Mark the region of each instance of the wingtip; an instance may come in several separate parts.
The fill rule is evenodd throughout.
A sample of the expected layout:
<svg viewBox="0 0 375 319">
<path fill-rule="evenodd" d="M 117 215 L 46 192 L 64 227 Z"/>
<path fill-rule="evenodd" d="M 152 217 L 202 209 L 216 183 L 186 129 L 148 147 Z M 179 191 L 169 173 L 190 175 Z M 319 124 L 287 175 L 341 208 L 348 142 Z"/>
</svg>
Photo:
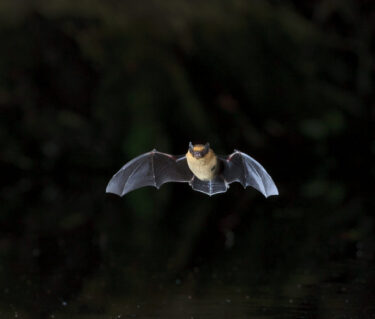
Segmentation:
<svg viewBox="0 0 375 319">
<path fill-rule="evenodd" d="M 105 193 L 112 193 L 112 191 L 110 189 L 109 184 L 108 184 L 105 190 Z"/>
<path fill-rule="evenodd" d="M 105 193 L 107 193 L 108 195 L 108 193 L 116 195 L 120 197 L 121 197 L 125 194 L 121 194 L 115 191 L 112 186 L 111 183 L 109 183 L 106 188 Z"/>
<path fill-rule="evenodd" d="M 111 191 L 107 189 L 106 189 L 105 193 L 108 194 L 113 194 L 121 197 L 122 195 L 119 194 L 115 192 Z"/>
<path fill-rule="evenodd" d="M 267 198 L 271 196 L 278 196 L 279 194 L 277 187 L 276 189 L 271 192 L 270 192 L 267 194 L 265 194 L 266 199 Z"/>
<path fill-rule="evenodd" d="M 120 197 L 122 196 L 118 194 L 111 191 L 107 191 L 107 189 L 105 193 L 108 194 L 113 194 L 119 196 Z"/>
</svg>

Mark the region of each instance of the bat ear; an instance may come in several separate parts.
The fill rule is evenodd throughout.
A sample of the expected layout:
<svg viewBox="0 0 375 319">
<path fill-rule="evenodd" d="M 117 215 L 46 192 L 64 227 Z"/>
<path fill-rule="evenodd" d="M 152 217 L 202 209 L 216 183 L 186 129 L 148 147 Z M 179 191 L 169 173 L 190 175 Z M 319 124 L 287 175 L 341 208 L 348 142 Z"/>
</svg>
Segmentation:
<svg viewBox="0 0 375 319">
<path fill-rule="evenodd" d="M 193 152 L 191 151 L 193 151 L 193 146 L 192 142 L 189 142 L 189 151 Z"/>
<path fill-rule="evenodd" d="M 205 152 L 208 152 L 210 148 L 210 144 L 207 142 L 205 145 Z"/>
</svg>

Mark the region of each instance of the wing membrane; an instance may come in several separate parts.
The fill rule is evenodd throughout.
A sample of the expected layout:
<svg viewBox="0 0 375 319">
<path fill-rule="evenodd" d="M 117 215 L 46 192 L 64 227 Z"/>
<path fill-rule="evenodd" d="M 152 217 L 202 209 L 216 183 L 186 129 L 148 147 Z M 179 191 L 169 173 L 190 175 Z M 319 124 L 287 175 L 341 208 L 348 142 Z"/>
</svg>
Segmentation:
<svg viewBox="0 0 375 319">
<path fill-rule="evenodd" d="M 216 176 L 213 180 L 207 181 L 202 181 L 198 179 L 195 175 L 193 179 L 190 183 L 190 187 L 191 186 L 193 190 L 201 192 L 209 195 L 210 196 L 220 193 L 222 193 L 226 192 L 228 187 L 229 187 L 222 176 Z"/>
<path fill-rule="evenodd" d="M 260 163 L 248 155 L 236 150 L 225 159 L 221 157 L 221 160 L 223 164 L 223 170 L 222 174 L 227 183 L 240 182 L 245 188 L 251 186 L 259 191 L 266 197 L 273 195 L 278 195 L 278 190 L 275 184 L 270 176 Z"/>
<path fill-rule="evenodd" d="M 185 156 L 180 156 L 176 157 L 171 155 L 153 150 L 153 151 L 143 154 L 135 158 L 123 166 L 112 178 L 108 184 L 106 190 L 107 193 L 113 193 L 122 196 L 131 191 L 146 186 L 154 186 L 158 188 L 165 183 L 170 182 L 189 182 L 193 176 L 188 167 Z"/>
</svg>

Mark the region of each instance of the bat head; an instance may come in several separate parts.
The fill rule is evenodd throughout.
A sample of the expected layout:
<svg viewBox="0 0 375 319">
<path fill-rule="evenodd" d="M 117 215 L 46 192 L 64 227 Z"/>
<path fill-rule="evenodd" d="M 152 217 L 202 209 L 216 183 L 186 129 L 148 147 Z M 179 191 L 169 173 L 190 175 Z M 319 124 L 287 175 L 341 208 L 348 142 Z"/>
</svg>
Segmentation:
<svg viewBox="0 0 375 319">
<path fill-rule="evenodd" d="M 189 151 L 192 156 L 197 159 L 202 158 L 209 152 L 210 148 L 209 142 L 204 145 L 200 144 L 193 145 L 190 141 L 189 146 Z"/>
</svg>

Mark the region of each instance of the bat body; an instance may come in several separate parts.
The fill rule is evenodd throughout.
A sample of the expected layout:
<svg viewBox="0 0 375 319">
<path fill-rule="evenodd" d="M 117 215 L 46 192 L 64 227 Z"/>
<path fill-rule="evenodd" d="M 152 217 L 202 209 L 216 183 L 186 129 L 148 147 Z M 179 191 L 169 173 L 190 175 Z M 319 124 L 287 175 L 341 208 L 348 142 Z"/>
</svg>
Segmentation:
<svg viewBox="0 0 375 319">
<path fill-rule="evenodd" d="M 209 181 L 213 179 L 217 174 L 219 166 L 218 163 L 218 159 L 212 149 L 209 149 L 207 153 L 203 156 L 198 158 L 193 156 L 190 150 L 186 153 L 187 164 L 190 170 L 199 180 L 204 181 Z M 194 147 L 200 152 L 204 151 L 204 147 L 201 145 Z"/>
<path fill-rule="evenodd" d="M 271 177 L 262 166 L 258 162 L 248 155 L 236 150 L 231 154 L 227 156 L 217 156 L 209 146 L 209 144 L 203 145 L 198 144 L 194 146 L 190 143 L 188 152 L 184 155 L 176 156 L 160 152 L 156 150 L 143 154 L 135 158 L 123 166 L 112 178 L 108 184 L 106 190 L 107 193 L 112 193 L 122 196 L 131 191 L 146 186 L 154 186 L 158 188 L 165 183 L 170 182 L 184 182 L 189 183 L 193 190 L 201 192 L 211 196 L 212 195 L 226 192 L 232 182 L 238 182 L 242 184 L 244 188 L 251 186 L 259 191 L 266 197 L 273 195 L 278 195 L 278 190 Z"/>
</svg>

